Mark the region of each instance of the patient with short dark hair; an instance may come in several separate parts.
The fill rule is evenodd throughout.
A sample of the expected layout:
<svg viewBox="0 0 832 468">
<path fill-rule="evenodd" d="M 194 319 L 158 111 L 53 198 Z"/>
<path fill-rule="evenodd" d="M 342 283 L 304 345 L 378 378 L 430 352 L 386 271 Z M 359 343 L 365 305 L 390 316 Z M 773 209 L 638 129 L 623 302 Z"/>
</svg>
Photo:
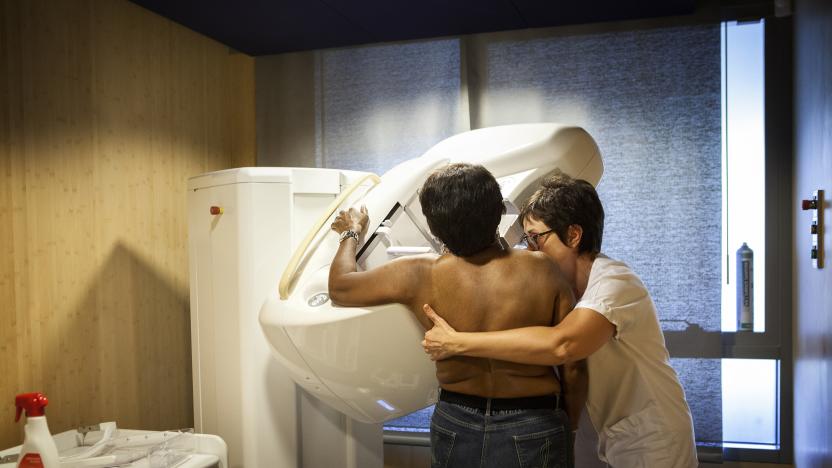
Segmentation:
<svg viewBox="0 0 832 468">
<path fill-rule="evenodd" d="M 449 252 L 459 257 L 466 257 L 486 249 L 496 242 L 496 229 L 505 210 L 499 184 L 485 167 L 454 163 L 441 171 L 434 172 L 426 181 L 419 192 L 419 199 L 432 234 L 443 241 Z"/>
<path fill-rule="evenodd" d="M 432 173 L 420 189 L 419 198 L 431 233 L 444 243 L 446 252 L 400 258 L 368 271 L 357 271 L 356 250 L 367 228 L 368 219 L 366 209 L 341 211 L 331 228 L 341 235 L 341 243 L 331 266 L 329 278 L 330 297 L 336 303 L 347 306 L 368 306 L 400 302 L 409 308 L 426 329 L 432 325 L 422 309 L 428 302 L 458 331 L 492 331 L 531 326 L 553 326 L 565 317 L 574 305 L 572 290 L 554 262 L 542 253 L 509 248 L 499 237 L 497 230 L 504 208 L 499 185 L 491 173 L 481 165 L 453 164 Z M 586 375 L 583 360 L 557 372 L 554 367 L 512 363 L 500 360 L 459 356 L 436 362 L 436 373 L 441 389 L 431 423 L 432 466 L 452 467 L 481 466 L 508 467 L 521 466 L 567 466 L 571 458 L 570 425 L 565 408 L 581 410 L 585 399 Z M 570 414 L 574 427 L 579 414 Z"/>
</svg>

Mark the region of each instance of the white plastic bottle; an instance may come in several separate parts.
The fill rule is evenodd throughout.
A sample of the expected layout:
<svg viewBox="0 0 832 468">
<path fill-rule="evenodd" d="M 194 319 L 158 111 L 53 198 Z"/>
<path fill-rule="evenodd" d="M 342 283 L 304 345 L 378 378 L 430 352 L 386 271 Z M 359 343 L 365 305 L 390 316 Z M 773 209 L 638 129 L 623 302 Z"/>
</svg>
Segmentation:
<svg viewBox="0 0 832 468">
<path fill-rule="evenodd" d="M 60 468 L 60 463 L 57 448 L 48 428 L 44 409 L 49 400 L 41 393 L 27 393 L 16 396 L 16 423 L 20 418 L 21 414 L 25 409 L 26 415 L 25 436 L 18 461 L 18 468 Z"/>
<path fill-rule="evenodd" d="M 736 259 L 737 279 L 737 331 L 748 331 L 753 332 L 754 324 L 754 317 L 753 252 L 745 242 L 737 251 Z"/>
</svg>

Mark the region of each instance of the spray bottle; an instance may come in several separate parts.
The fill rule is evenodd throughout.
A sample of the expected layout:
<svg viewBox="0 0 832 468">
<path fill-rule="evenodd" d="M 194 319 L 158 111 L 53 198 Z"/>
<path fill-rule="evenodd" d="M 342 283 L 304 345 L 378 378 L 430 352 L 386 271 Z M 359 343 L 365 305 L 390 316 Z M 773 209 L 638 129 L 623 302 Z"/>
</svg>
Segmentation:
<svg viewBox="0 0 832 468">
<path fill-rule="evenodd" d="M 44 408 L 48 403 L 47 397 L 40 393 L 27 393 L 16 396 L 16 423 L 20 418 L 21 414 L 25 409 L 26 415 L 25 436 L 19 457 L 18 468 L 59 468 L 60 464 L 57 448 L 47 425 Z"/>
<path fill-rule="evenodd" d="M 753 252 L 745 243 L 737 250 L 737 331 L 753 331 L 754 325 L 753 310 L 754 312 L 753 295 Z"/>
</svg>

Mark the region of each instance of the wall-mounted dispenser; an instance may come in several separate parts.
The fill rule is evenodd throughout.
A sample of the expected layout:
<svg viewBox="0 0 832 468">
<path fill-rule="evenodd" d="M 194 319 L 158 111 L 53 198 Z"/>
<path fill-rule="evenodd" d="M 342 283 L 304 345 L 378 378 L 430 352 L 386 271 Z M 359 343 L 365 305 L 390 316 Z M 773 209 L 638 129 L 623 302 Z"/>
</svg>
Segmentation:
<svg viewBox="0 0 832 468">
<path fill-rule="evenodd" d="M 803 211 L 812 210 L 813 217 L 810 227 L 810 231 L 812 238 L 812 244 L 810 254 L 812 261 L 813 267 L 819 269 L 823 268 L 823 221 L 824 199 L 824 190 L 815 190 L 811 199 L 803 199 L 801 206 Z"/>
</svg>

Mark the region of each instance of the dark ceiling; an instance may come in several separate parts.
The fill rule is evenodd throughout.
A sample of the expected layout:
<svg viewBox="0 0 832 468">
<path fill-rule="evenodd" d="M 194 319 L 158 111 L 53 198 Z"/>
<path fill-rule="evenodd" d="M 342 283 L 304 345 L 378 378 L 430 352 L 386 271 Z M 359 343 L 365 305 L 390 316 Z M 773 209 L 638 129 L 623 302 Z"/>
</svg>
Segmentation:
<svg viewBox="0 0 832 468">
<path fill-rule="evenodd" d="M 695 0 L 580 0 L 567 2 L 552 0 L 244 0 L 131 0 L 137 4 L 242 52 L 255 56 L 390 41 L 395 41 L 496 31 L 689 14 L 695 10 Z"/>
</svg>

